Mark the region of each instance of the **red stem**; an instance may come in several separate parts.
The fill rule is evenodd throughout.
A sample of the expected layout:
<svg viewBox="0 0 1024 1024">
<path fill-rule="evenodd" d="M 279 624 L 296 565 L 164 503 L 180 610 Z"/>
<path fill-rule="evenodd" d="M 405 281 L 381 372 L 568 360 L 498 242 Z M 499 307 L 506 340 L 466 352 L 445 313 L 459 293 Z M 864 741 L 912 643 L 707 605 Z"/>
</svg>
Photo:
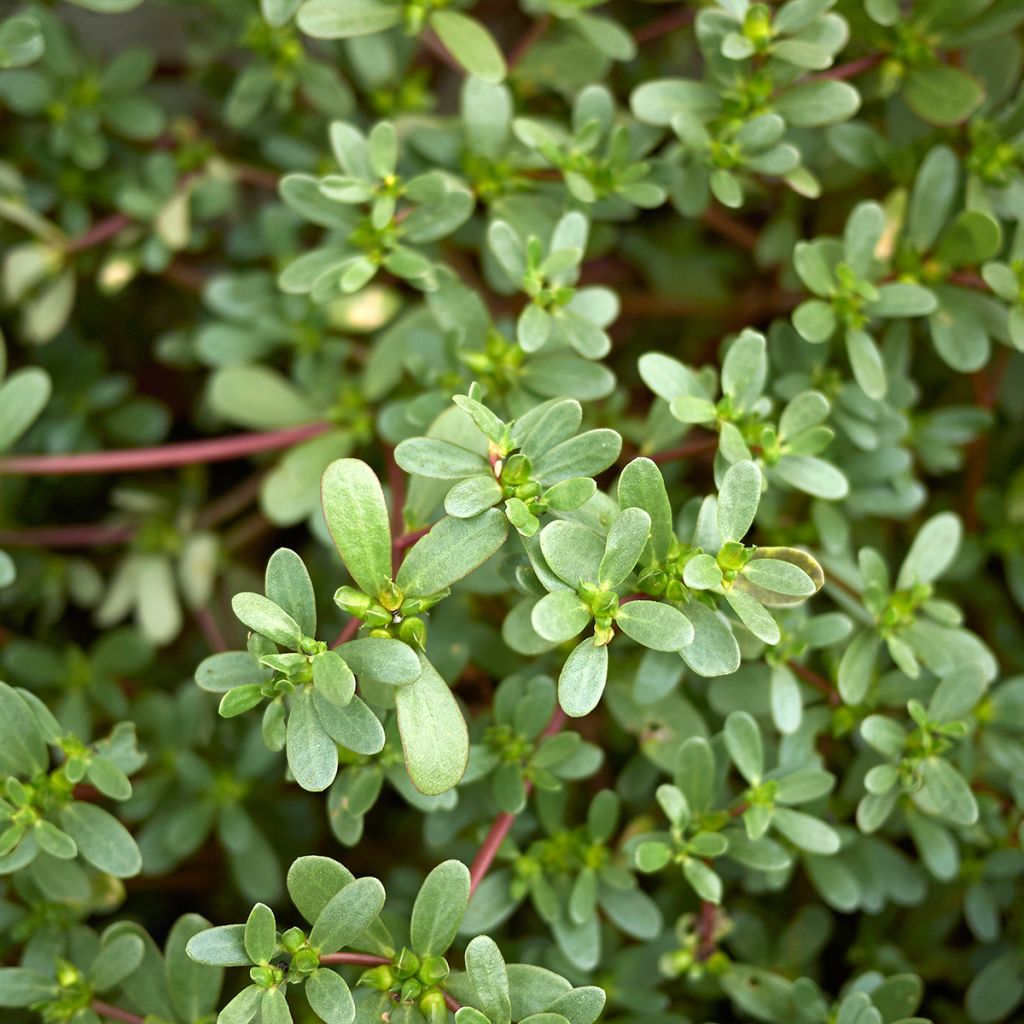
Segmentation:
<svg viewBox="0 0 1024 1024">
<path fill-rule="evenodd" d="M 821 80 L 845 80 L 874 69 L 885 59 L 885 54 L 878 53 L 859 58 L 824 71 L 811 78 Z"/>
<path fill-rule="evenodd" d="M 530 27 L 524 34 L 510 53 L 507 59 L 507 66 L 510 73 L 522 61 L 533 46 L 547 31 L 551 22 L 551 15 L 546 15 L 532 22 Z"/>
<path fill-rule="evenodd" d="M 94 999 L 91 1004 L 91 1008 L 95 1013 L 113 1020 L 124 1022 L 124 1024 L 145 1024 L 144 1018 L 140 1016 L 112 1005 Z"/>
<path fill-rule="evenodd" d="M 98 524 L 87 524 L 83 525 L 50 526 L 21 530 L 0 530 L 0 546 L 21 547 L 41 546 L 55 548 L 98 546 L 123 543 L 131 539 L 136 534 L 136 527 L 132 525 Z"/>
<path fill-rule="evenodd" d="M 83 234 L 69 240 L 65 247 L 65 252 L 73 254 L 95 247 L 114 237 L 123 230 L 135 223 L 134 219 L 125 214 L 115 213 L 104 218 L 94 224 Z"/>
<path fill-rule="evenodd" d="M 637 28 L 634 33 L 634 40 L 639 44 L 643 44 L 661 37 L 679 28 L 685 27 L 691 23 L 696 13 L 693 8 L 682 7 L 681 9 L 669 12 Z"/>
<path fill-rule="evenodd" d="M 325 422 L 265 432 L 249 433 L 170 444 L 147 448 L 110 450 L 101 452 L 64 455 L 26 455 L 0 459 L 0 475 L 60 475 L 144 471 L 173 466 L 231 460 L 262 452 L 288 447 L 325 432 L 330 427 Z"/>
<path fill-rule="evenodd" d="M 320 956 L 321 964 L 348 964 L 364 966 L 377 966 L 392 963 L 391 959 L 377 955 L 369 954 L 339 952 Z"/>
<path fill-rule="evenodd" d="M 717 921 L 717 905 L 707 900 L 701 902 L 700 916 L 698 922 L 698 942 L 697 959 L 702 962 L 707 960 L 715 951 L 715 932 Z"/>
<path fill-rule="evenodd" d="M 517 816 L 508 812 L 499 812 L 470 865 L 470 891 L 471 895 L 475 892 L 490 868 L 499 850 L 515 822 Z M 563 727 L 567 717 L 559 706 L 542 733 L 542 737 L 557 734 Z M 526 795 L 532 790 L 532 781 L 526 780 L 524 787 Z"/>
<path fill-rule="evenodd" d="M 710 435 L 710 436 L 698 438 L 675 448 L 652 454 L 649 458 L 658 465 L 691 457 L 713 449 L 718 445 L 718 435 Z"/>
<path fill-rule="evenodd" d="M 789 668 L 804 681 L 826 696 L 830 705 L 838 706 L 841 699 L 837 690 L 828 680 L 814 672 L 799 662 L 791 659 L 787 663 Z"/>
<path fill-rule="evenodd" d="M 341 631 L 332 645 L 332 648 L 336 648 L 341 645 L 353 639 L 361 625 L 363 624 L 361 619 L 353 617 L 346 624 Z"/>
</svg>

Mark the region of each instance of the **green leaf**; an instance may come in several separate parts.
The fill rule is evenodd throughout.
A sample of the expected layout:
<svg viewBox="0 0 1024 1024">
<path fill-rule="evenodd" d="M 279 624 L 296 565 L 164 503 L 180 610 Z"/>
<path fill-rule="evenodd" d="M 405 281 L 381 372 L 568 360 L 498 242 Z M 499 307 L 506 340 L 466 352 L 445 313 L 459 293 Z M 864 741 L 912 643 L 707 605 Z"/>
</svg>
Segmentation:
<svg viewBox="0 0 1024 1024">
<path fill-rule="evenodd" d="M 762 485 L 762 475 L 756 464 L 750 461 L 742 461 L 732 464 L 724 475 L 718 496 L 717 519 L 719 532 L 724 541 L 741 541 L 752 525 L 760 500 Z"/>
<path fill-rule="evenodd" d="M 636 458 L 629 462 L 620 475 L 617 486 L 618 501 L 621 508 L 642 508 L 651 519 L 650 547 L 654 559 L 660 561 L 665 558 L 673 539 L 672 509 L 661 472 L 656 464 L 648 458 Z"/>
<path fill-rule="evenodd" d="M 421 673 L 415 683 L 396 689 L 396 705 L 406 767 L 413 783 L 420 792 L 429 795 L 437 795 L 445 792 L 457 784 L 464 774 L 469 756 L 469 743 L 467 727 L 461 711 L 449 687 L 426 657 L 420 653 Z"/>
<path fill-rule="evenodd" d="M 868 306 L 868 310 L 871 316 L 885 318 L 896 318 L 928 315 L 938 309 L 938 302 L 934 294 L 926 288 L 909 283 L 898 282 L 882 285 L 879 289 L 879 298 Z"/>
<path fill-rule="evenodd" d="M 292 1019 L 283 988 L 272 988 L 264 990 L 261 998 L 259 1016 L 260 1024 L 292 1024 Z"/>
<path fill-rule="evenodd" d="M 380 482 L 367 464 L 355 459 L 340 459 L 330 464 L 324 472 L 322 483 L 322 500 L 324 517 L 335 545 L 352 578 L 362 590 L 373 596 L 385 589 L 391 580 L 391 535 L 386 504 Z"/>
<path fill-rule="evenodd" d="M 798 85 L 782 94 L 775 102 L 775 108 L 785 119 L 789 125 L 796 127 L 821 127 L 840 123 L 852 117 L 860 107 L 860 96 L 854 87 L 843 81 L 819 80 Z"/>
<path fill-rule="evenodd" d="M 578 523 L 561 520 L 549 524 L 540 532 L 540 547 L 545 560 L 555 575 L 573 589 L 578 589 L 581 582 L 596 582 L 599 574 L 599 568 L 605 552 L 605 545 L 598 536 Z"/>
<path fill-rule="evenodd" d="M 141 855 L 133 837 L 119 821 L 100 807 L 82 802 L 73 802 L 63 807 L 60 813 L 61 828 L 77 843 L 81 855 L 98 869 L 119 878 L 128 878 L 138 874 L 142 866 Z"/>
<path fill-rule="evenodd" d="M 620 512 L 610 529 L 598 570 L 598 582 L 602 587 L 612 589 L 622 584 L 633 570 L 648 541 L 651 524 L 649 515 L 641 508 L 628 508 Z"/>
<path fill-rule="evenodd" d="M 693 626 L 683 613 L 670 605 L 653 601 L 639 600 L 620 606 L 615 621 L 625 634 L 638 643 L 652 650 L 671 652 L 679 651 L 694 641 Z"/>
<path fill-rule="evenodd" d="M 503 55 L 489 32 L 479 22 L 451 9 L 436 11 L 430 16 L 430 24 L 445 46 L 466 70 L 487 82 L 494 83 L 502 81 L 507 73 Z"/>
<path fill-rule="evenodd" d="M 249 966 L 251 960 L 245 946 L 245 924 L 234 924 L 211 928 L 200 932 L 190 938 L 186 946 L 186 953 L 194 962 L 215 966 Z"/>
<path fill-rule="evenodd" d="M 467 575 L 490 558 L 501 546 L 507 537 L 508 525 L 504 515 L 496 509 L 489 509 L 473 519 L 444 518 L 410 549 L 398 573 L 397 583 L 407 594 L 419 596 L 431 595 L 442 591 Z"/>
<path fill-rule="evenodd" d="M 503 492 L 500 484 L 491 473 L 486 475 L 472 476 L 461 480 L 453 486 L 446 496 L 444 506 L 447 514 L 459 518 L 472 518 L 501 501 Z"/>
<path fill-rule="evenodd" d="M 973 825 L 978 819 L 978 805 L 969 785 L 961 773 L 942 757 L 933 757 L 924 758 L 918 769 L 922 784 L 912 795 L 913 801 L 923 812 L 961 826 Z"/>
<path fill-rule="evenodd" d="M 246 922 L 244 934 L 244 944 L 246 952 L 253 963 L 259 964 L 266 963 L 273 957 L 276 945 L 276 925 L 273 910 L 261 903 L 257 903 L 252 909 Z"/>
<path fill-rule="evenodd" d="M 772 558 L 752 559 L 742 570 L 743 576 L 759 587 L 781 594 L 797 597 L 809 597 L 819 589 L 814 580 L 802 569 L 790 562 Z"/>
<path fill-rule="evenodd" d="M 0 967 L 0 1006 L 16 1008 L 29 1006 L 34 1003 L 54 998 L 58 991 L 55 981 L 40 972 L 31 969 L 16 967 Z"/>
<path fill-rule="evenodd" d="M 470 876 L 468 868 L 458 860 L 447 860 L 434 868 L 426 877 L 415 900 L 410 921 L 410 938 L 413 950 L 421 957 L 443 956 L 455 938 L 469 903 L 470 893 Z"/>
<path fill-rule="evenodd" d="M 293 550 L 282 548 L 274 552 L 267 564 L 265 583 L 265 591 L 267 598 L 290 615 L 305 636 L 315 637 L 317 620 L 314 589 L 307 570 L 301 558 Z"/>
<path fill-rule="evenodd" d="M 30 709 L 15 690 L 6 683 L 0 681 L 0 770 L 12 776 L 29 775 L 44 771 L 49 765 L 49 756 L 44 738 L 37 722 Z"/>
<path fill-rule="evenodd" d="M 327 968 L 322 968 L 313 972 L 305 982 L 305 993 L 311 1009 L 327 1024 L 353 1024 L 357 1012 L 348 984 L 340 975 Z"/>
<path fill-rule="evenodd" d="M 414 682 L 419 676 L 421 669 L 416 651 L 408 645 L 398 640 L 374 637 L 365 637 L 348 642 L 337 648 L 337 652 L 356 675 L 391 685 L 400 686 Z"/>
<path fill-rule="evenodd" d="M 418 437 L 403 441 L 395 449 L 395 460 L 402 469 L 411 474 L 439 480 L 458 480 L 490 472 L 489 463 L 484 456 L 448 441 L 426 437 Z"/>
<path fill-rule="evenodd" d="M 338 891 L 326 904 L 317 917 L 309 934 L 309 943 L 323 954 L 332 953 L 350 945 L 366 931 L 377 917 L 383 908 L 386 896 L 384 888 L 377 878 L 364 877 L 356 879 Z"/>
<path fill-rule="evenodd" d="M 596 644 L 594 638 L 586 638 L 570 654 L 562 668 L 558 682 L 558 699 L 563 710 L 571 717 L 582 717 L 590 713 L 599 703 L 607 681 L 608 665 L 608 647 Z"/>
<path fill-rule="evenodd" d="M 561 643 L 571 639 L 580 633 L 591 622 L 592 614 L 590 608 L 573 592 L 567 590 L 549 593 L 534 605 L 531 615 L 531 621 L 534 628 L 541 637 L 553 643 Z"/>
<path fill-rule="evenodd" d="M 864 630 L 855 637 L 846 648 L 840 661 L 837 678 L 837 683 L 840 695 L 847 705 L 856 705 L 862 703 L 867 694 L 874 677 L 876 661 L 881 641 L 876 632 L 872 630 Z"/>
<path fill-rule="evenodd" d="M 328 650 L 317 654 L 312 661 L 313 682 L 317 693 L 337 707 L 346 707 L 354 697 L 356 684 L 354 676 L 349 666 L 336 652 Z"/>
<path fill-rule="evenodd" d="M 468 945 L 465 954 L 466 971 L 478 997 L 478 1004 L 492 1024 L 511 1024 L 511 1008 L 508 978 L 504 959 L 496 943 L 484 935 L 475 937 Z"/>
<path fill-rule="evenodd" d="M 744 711 L 734 711 L 726 719 L 723 733 L 726 748 L 732 760 L 748 783 L 755 786 L 760 782 L 764 771 L 764 759 L 761 733 L 757 723 L 751 715 Z"/>
<path fill-rule="evenodd" d="M 0 386 L 0 453 L 12 447 L 35 420 L 49 401 L 52 389 L 50 377 L 42 368 L 26 367 L 13 372 Z"/>
<path fill-rule="evenodd" d="M 400 5 L 381 0 L 346 0 L 342 5 L 333 0 L 306 0 L 299 9 L 296 20 L 301 31 L 315 38 L 335 39 L 363 36 L 383 31 L 400 23 L 402 14 Z"/>
<path fill-rule="evenodd" d="M 785 807 L 776 807 L 772 814 L 772 826 L 799 848 L 809 853 L 827 856 L 837 853 L 840 847 L 840 838 L 833 828 L 819 819 L 808 814 Z"/>
<path fill-rule="evenodd" d="M 271 600 L 256 593 L 246 592 L 235 595 L 232 599 L 232 609 L 239 620 L 253 631 L 291 650 L 299 650 L 304 632 L 290 615 Z"/>
<path fill-rule="evenodd" d="M 255 985 L 250 985 L 243 989 L 226 1004 L 217 1017 L 217 1024 L 248 1024 L 256 1018 L 260 1011 L 262 996 L 264 990 Z"/>
<path fill-rule="evenodd" d="M 281 429 L 311 423 L 316 417 L 316 413 L 306 398 L 295 385 L 274 370 L 258 365 L 227 366 L 216 371 L 210 379 L 209 398 L 212 408 L 220 417 L 237 426 L 257 430 Z"/>
<path fill-rule="evenodd" d="M 956 124 L 966 119 L 984 101 L 984 92 L 979 84 L 965 72 L 946 64 L 912 70 L 909 74 L 903 92 L 903 96 L 907 104 L 917 115 L 930 124 L 942 126 Z"/>
<path fill-rule="evenodd" d="M 843 239 L 845 261 L 859 278 L 867 276 L 872 265 L 879 242 L 885 229 L 885 214 L 881 206 L 874 202 L 862 202 L 857 205 L 847 219 Z"/>
<path fill-rule="evenodd" d="M 286 753 L 289 768 L 296 781 L 302 788 L 312 792 L 322 792 L 333 782 L 338 769 L 338 754 L 336 742 L 326 731 L 314 706 L 312 689 L 308 686 L 300 686 L 292 696 L 287 723 Z"/>
<path fill-rule="evenodd" d="M 846 332 L 846 347 L 855 379 L 867 396 L 877 400 L 884 398 L 887 390 L 886 372 L 881 355 L 873 338 L 864 331 L 850 328 Z"/>
<path fill-rule="evenodd" d="M 602 428 L 585 432 L 556 445 L 537 457 L 534 463 L 534 476 L 546 486 L 574 477 L 594 477 L 612 465 L 619 456 L 622 445 L 622 438 L 616 431 Z"/>
<path fill-rule="evenodd" d="M 0 23 L 0 69 L 12 68 L 27 65 L 38 59 L 44 53 L 44 42 L 39 24 L 32 16 L 21 15 L 8 18 Z"/>
<path fill-rule="evenodd" d="M 958 515 L 945 511 L 928 519 L 918 531 L 900 568 L 896 583 L 897 589 L 906 589 L 918 584 L 929 584 L 940 578 L 954 562 L 962 540 L 962 527 Z"/>
<path fill-rule="evenodd" d="M 196 1020 L 213 1011 L 218 1004 L 223 980 L 223 970 L 210 969 L 193 961 L 187 954 L 187 944 L 196 935 L 210 927 L 210 922 L 198 914 L 190 913 L 178 918 L 171 928 L 165 947 L 165 973 L 168 996 L 179 1017 L 185 1020 Z"/>
</svg>

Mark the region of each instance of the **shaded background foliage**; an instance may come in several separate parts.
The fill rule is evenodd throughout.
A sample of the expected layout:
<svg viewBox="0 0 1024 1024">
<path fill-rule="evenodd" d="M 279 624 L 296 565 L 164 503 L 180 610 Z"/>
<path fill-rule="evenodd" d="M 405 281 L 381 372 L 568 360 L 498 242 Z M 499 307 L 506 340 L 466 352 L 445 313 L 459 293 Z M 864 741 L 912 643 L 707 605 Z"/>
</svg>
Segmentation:
<svg viewBox="0 0 1024 1024">
<path fill-rule="evenodd" d="M 1024 550 L 1024 102 L 1019 0 L 793 0 L 783 5 L 546 2 L 77 0 L 6 8 L 0 21 L 0 323 L 0 698 L 2 956 L 0 1003 L 14 1020 L 208 1020 L 246 983 L 194 960 L 254 967 L 255 996 L 241 995 L 223 1021 L 282 1021 L 279 969 L 310 998 L 289 1000 L 296 1019 L 350 1020 L 336 977 L 352 983 L 359 1019 L 448 1020 L 498 1023 L 545 1011 L 580 1024 L 596 1018 L 619 1021 L 1012 1021 L 1024 996 L 1021 902 Z M 318 926 L 299 859 L 317 853 L 385 882 L 388 936 L 343 908 Z M 446 977 L 436 962 L 450 946 L 407 931 L 423 878 L 440 864 L 421 906 L 465 908 L 463 871 L 475 886 Z M 501 958 L 554 969 L 574 991 L 560 1006 L 527 971 L 510 966 L 511 1002 L 485 982 Z M 166 952 L 168 977 L 188 1000 L 159 995 L 147 931 Z M 293 921 L 290 895 L 311 936 L 272 935 Z M 202 930 L 249 917 L 246 935 Z"/>
</svg>

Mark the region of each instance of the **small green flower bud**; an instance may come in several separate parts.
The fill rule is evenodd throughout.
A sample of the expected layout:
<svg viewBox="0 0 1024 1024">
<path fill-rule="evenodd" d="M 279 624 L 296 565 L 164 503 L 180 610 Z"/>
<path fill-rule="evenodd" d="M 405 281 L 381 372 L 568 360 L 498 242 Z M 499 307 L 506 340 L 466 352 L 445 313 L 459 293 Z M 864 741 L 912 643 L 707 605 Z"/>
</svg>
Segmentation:
<svg viewBox="0 0 1024 1024">
<path fill-rule="evenodd" d="M 420 961 L 416 954 L 404 947 L 392 963 L 399 978 L 406 979 L 415 975 L 420 968 Z"/>
<path fill-rule="evenodd" d="M 449 1019 L 448 1009 L 443 995 L 440 991 L 434 990 L 424 995 L 419 1003 L 419 1008 L 429 1024 L 446 1024 Z"/>
<path fill-rule="evenodd" d="M 367 609 L 363 616 L 364 621 L 372 628 L 383 628 L 389 626 L 392 622 L 392 614 L 381 606 L 374 604 Z"/>
<path fill-rule="evenodd" d="M 264 966 L 257 966 L 250 969 L 250 977 L 254 984 L 262 988 L 270 988 L 275 984 L 276 976 L 273 968 Z"/>
<path fill-rule="evenodd" d="M 389 581 L 388 585 L 378 593 L 377 597 L 382 607 L 388 611 L 394 612 L 401 607 L 404 597 L 403 591 L 393 581 Z"/>
<path fill-rule="evenodd" d="M 724 544 L 718 554 L 717 559 L 718 564 L 723 571 L 737 571 L 743 567 L 748 560 L 748 552 L 742 543 L 730 541 Z"/>
<path fill-rule="evenodd" d="M 681 580 L 670 580 L 665 587 L 664 594 L 667 600 L 677 602 L 685 601 L 687 589 Z"/>
<path fill-rule="evenodd" d="M 359 590 L 348 586 L 342 586 L 336 591 L 334 599 L 336 604 L 344 611 L 354 616 L 362 618 L 372 603 L 370 596 Z"/>
<path fill-rule="evenodd" d="M 439 956 L 426 958 L 422 963 L 418 976 L 426 985 L 434 985 L 444 980 L 449 976 L 450 968 L 446 958 Z"/>
<path fill-rule="evenodd" d="M 320 963 L 318 954 L 312 949 L 307 948 L 301 950 L 296 953 L 292 961 L 292 966 L 298 971 L 305 973 L 309 973 L 319 968 Z"/>
<path fill-rule="evenodd" d="M 595 615 L 600 617 L 613 614 L 618 609 L 618 596 L 612 591 L 603 591 L 598 593 L 591 602 L 591 607 Z"/>
<path fill-rule="evenodd" d="M 293 927 L 286 930 L 281 937 L 281 943 L 284 949 L 292 954 L 296 952 L 305 944 L 306 938 L 304 933 L 300 928 Z"/>
<path fill-rule="evenodd" d="M 396 974 L 390 965 L 381 965 L 363 972 L 359 979 L 357 984 L 365 986 L 383 992 L 391 990 L 397 982 Z"/>
<path fill-rule="evenodd" d="M 399 631 L 399 638 L 403 641 L 409 644 L 425 648 L 427 631 L 426 626 L 422 619 L 415 617 L 409 617 L 402 622 Z"/>
<path fill-rule="evenodd" d="M 423 990 L 422 984 L 411 977 L 403 983 L 400 990 L 400 1001 L 405 1002 L 413 1001 L 419 998 Z"/>
<path fill-rule="evenodd" d="M 530 461 L 526 456 L 518 453 L 511 456 L 505 461 L 501 474 L 502 483 L 516 487 L 525 485 L 529 482 L 532 469 Z"/>
</svg>

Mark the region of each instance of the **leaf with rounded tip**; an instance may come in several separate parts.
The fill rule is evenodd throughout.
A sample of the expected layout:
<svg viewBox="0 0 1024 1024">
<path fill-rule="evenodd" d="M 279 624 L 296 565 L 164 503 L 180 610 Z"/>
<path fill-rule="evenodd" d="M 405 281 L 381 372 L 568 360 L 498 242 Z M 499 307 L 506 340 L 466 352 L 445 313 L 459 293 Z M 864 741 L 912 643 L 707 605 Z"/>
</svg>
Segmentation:
<svg viewBox="0 0 1024 1024">
<path fill-rule="evenodd" d="M 622 437 L 615 431 L 604 427 L 579 434 L 556 445 L 537 457 L 533 466 L 535 478 L 547 486 L 572 477 L 594 477 L 612 465 L 621 453 Z"/>
<path fill-rule="evenodd" d="M 581 582 L 595 582 L 598 577 L 600 564 L 605 552 L 605 545 L 601 538 L 580 524 L 566 520 L 558 520 L 547 525 L 539 535 L 540 549 L 550 570 L 575 591 Z"/>
<path fill-rule="evenodd" d="M 246 952 L 253 963 L 260 964 L 268 962 L 273 956 L 276 944 L 276 925 L 273 911 L 263 903 L 256 903 L 252 909 L 245 925 L 243 939 Z"/>
<path fill-rule="evenodd" d="M 245 946 L 245 924 L 234 924 L 210 928 L 195 934 L 186 944 L 186 953 L 194 962 L 214 966 L 249 966 L 252 962 Z"/>
<path fill-rule="evenodd" d="M 630 461 L 623 470 L 618 480 L 617 493 L 619 504 L 622 509 L 635 507 L 645 510 L 651 519 L 649 546 L 650 553 L 657 562 L 665 559 L 674 536 L 671 505 L 660 469 L 650 458 L 637 458 Z"/>
<path fill-rule="evenodd" d="M 849 491 L 849 483 L 842 471 L 825 461 L 814 456 L 787 453 L 781 457 L 775 465 L 769 468 L 769 476 L 779 478 L 791 487 L 824 500 L 835 501 L 845 498 Z"/>
<path fill-rule="evenodd" d="M 353 881 L 355 876 L 338 861 L 322 856 L 308 855 L 297 858 L 288 870 L 286 882 L 288 893 L 297 910 L 309 924 L 313 924 L 325 906 L 336 893 Z"/>
<path fill-rule="evenodd" d="M 771 645 L 777 644 L 781 636 L 778 624 L 770 613 L 755 598 L 734 587 L 725 593 L 727 602 L 750 632 L 764 643 Z"/>
<path fill-rule="evenodd" d="M 742 332 L 730 346 L 723 361 L 721 382 L 722 392 L 731 398 L 736 410 L 748 410 L 760 396 L 764 389 L 768 368 L 765 337 L 757 331 L 747 329 Z"/>
<path fill-rule="evenodd" d="M 598 581 L 602 587 L 614 588 L 620 585 L 634 569 L 648 541 L 651 524 L 650 516 L 641 508 L 628 508 L 621 511 L 612 525 L 607 538 L 603 555 L 599 564 Z"/>
<path fill-rule="evenodd" d="M 400 686 L 415 682 L 421 671 L 419 659 L 415 650 L 404 642 L 394 639 L 375 637 L 363 637 L 348 642 L 338 647 L 336 651 L 359 678 L 365 677 L 391 685 Z"/>
<path fill-rule="evenodd" d="M 917 532 L 900 568 L 896 583 L 896 589 L 905 589 L 917 584 L 930 584 L 943 575 L 955 560 L 962 538 L 962 525 L 958 516 L 951 512 L 944 512 L 933 516 L 925 522 Z"/>
<path fill-rule="evenodd" d="M 287 548 L 279 548 L 270 558 L 267 565 L 265 580 L 265 592 L 268 599 L 289 614 L 298 625 L 305 636 L 315 637 L 317 620 L 314 589 L 305 565 L 297 553 Z"/>
<path fill-rule="evenodd" d="M 327 968 L 320 968 L 312 973 L 305 982 L 304 988 L 311 1009 L 326 1024 L 353 1024 L 357 1013 L 350 989 L 346 981 L 336 972 Z"/>
<path fill-rule="evenodd" d="M 511 1024 L 511 1007 L 508 976 L 504 959 L 496 943 L 489 936 L 481 935 L 472 939 L 465 951 L 465 963 L 467 972 L 478 997 L 478 1004 L 492 1024 Z"/>
<path fill-rule="evenodd" d="M 442 956 L 454 940 L 469 903 L 470 893 L 470 872 L 464 863 L 453 859 L 437 865 L 426 877 L 415 899 L 410 920 L 410 939 L 413 950 L 419 957 Z"/>
<path fill-rule="evenodd" d="M 383 885 L 374 877 L 362 877 L 356 879 L 333 895 L 317 916 L 309 935 L 309 943 L 323 954 L 336 952 L 359 938 L 370 926 L 383 908 L 386 896 Z"/>
<path fill-rule="evenodd" d="M 635 600 L 619 607 L 615 621 L 624 633 L 638 643 L 652 650 L 667 652 L 677 652 L 693 642 L 694 636 L 693 626 L 682 612 L 670 605 L 655 601 Z"/>
<path fill-rule="evenodd" d="M 740 653 L 738 644 L 729 623 L 717 612 L 696 601 L 691 601 L 682 610 L 694 626 L 695 634 L 694 641 L 680 652 L 685 664 L 697 674 L 706 677 L 716 677 L 730 674 L 738 669 L 740 664 Z"/>
<path fill-rule="evenodd" d="M 313 422 L 317 417 L 316 411 L 304 394 L 290 381 L 278 372 L 259 365 L 234 365 L 217 369 L 209 381 L 209 400 L 213 409 L 220 417 L 237 426 L 257 430 L 283 429 Z"/>
<path fill-rule="evenodd" d="M 375 596 L 391 582 L 391 534 L 386 503 L 379 480 L 367 464 L 357 459 L 340 459 L 330 464 L 323 474 L 321 492 L 324 517 L 335 545 L 353 580 L 367 594 Z"/>
<path fill-rule="evenodd" d="M 798 598 L 806 598 L 816 593 L 819 588 L 809 575 L 801 568 L 792 562 L 776 558 L 766 557 L 749 561 L 742 569 L 742 576 L 760 588 L 781 595 Z"/>
<path fill-rule="evenodd" d="M 485 81 L 493 84 L 502 81 L 506 74 L 506 64 L 501 51 L 488 30 L 478 21 L 460 12 L 448 9 L 435 11 L 430 17 L 430 24 L 446 48 L 467 71 Z"/>
<path fill-rule="evenodd" d="M 504 543 L 508 530 L 507 520 L 501 511 L 492 508 L 471 519 L 447 517 L 439 522 L 411 548 L 399 570 L 396 581 L 407 595 L 426 596 L 441 592 L 486 562 Z"/>
<path fill-rule="evenodd" d="M 448 492 L 445 498 L 444 505 L 447 514 L 454 517 L 464 519 L 475 517 L 500 502 L 503 494 L 501 485 L 491 473 L 467 477 L 459 480 Z"/>
<path fill-rule="evenodd" d="M 309 792 L 322 792 L 334 781 L 338 767 L 338 754 L 336 742 L 326 731 L 314 706 L 312 689 L 307 686 L 300 686 L 292 696 L 287 724 L 286 753 L 289 768 L 297 783 Z"/>
<path fill-rule="evenodd" d="M 312 662 L 313 682 L 317 693 L 336 706 L 345 707 L 350 703 L 355 693 L 356 684 L 354 674 L 342 657 L 332 650 L 327 650 L 316 655 Z"/>
<path fill-rule="evenodd" d="M 297 650 L 300 646 L 303 635 L 302 629 L 290 615 L 273 601 L 262 595 L 251 592 L 245 592 L 234 595 L 231 602 L 232 609 L 238 619 L 251 630 L 290 650 Z"/>
<path fill-rule="evenodd" d="M 77 844 L 82 857 L 100 870 L 119 878 L 129 878 L 138 874 L 142 867 L 142 858 L 135 840 L 121 822 L 107 811 L 94 805 L 76 801 L 65 806 L 60 813 L 60 823 L 62 828 Z"/>
<path fill-rule="evenodd" d="M 827 856 L 837 853 L 841 846 L 839 835 L 830 825 L 811 815 L 786 807 L 775 807 L 772 813 L 772 826 L 799 848 L 809 853 Z"/>
<path fill-rule="evenodd" d="M 0 386 L 0 453 L 13 446 L 35 420 L 49 400 L 52 389 L 50 377 L 43 369 L 36 367 L 26 367 L 13 372 Z"/>
<path fill-rule="evenodd" d="M 331 703 L 314 689 L 313 695 L 314 707 L 320 724 L 332 741 L 356 753 L 368 756 L 378 753 L 383 749 L 385 738 L 383 727 L 379 719 L 365 702 L 355 695 L 343 708 Z"/>
<path fill-rule="evenodd" d="M 741 541 L 753 523 L 760 500 L 762 487 L 762 475 L 756 464 L 751 461 L 740 461 L 730 466 L 724 476 L 718 493 L 717 520 L 719 531 L 724 541 Z"/>
<path fill-rule="evenodd" d="M 582 717 L 590 713 L 599 703 L 607 681 L 608 665 L 608 650 L 606 645 L 597 645 L 591 636 L 585 639 L 571 652 L 562 668 L 558 682 L 558 696 L 560 705 L 569 717 Z"/>
<path fill-rule="evenodd" d="M 723 732 L 726 749 L 742 775 L 750 785 L 757 785 L 761 780 L 764 770 L 764 758 L 761 732 L 756 721 L 747 711 L 733 711 L 726 719 Z"/>
<path fill-rule="evenodd" d="M 395 691 L 398 724 L 407 770 L 416 789 L 427 795 L 439 795 L 454 787 L 464 775 L 469 755 L 468 730 L 460 708 L 448 685 L 425 656 L 420 653 L 421 673 L 416 681 Z"/>
<path fill-rule="evenodd" d="M 398 24 L 402 17 L 401 6 L 382 0 L 344 0 L 343 4 L 335 0 L 306 0 L 299 9 L 296 20 L 300 31 L 314 38 L 331 39 L 356 37 L 381 32 Z"/>
<path fill-rule="evenodd" d="M 239 686 L 268 683 L 273 675 L 273 671 L 260 665 L 248 651 L 226 651 L 211 655 L 201 661 L 195 672 L 196 683 L 205 691 L 217 693 L 225 693 Z"/>
<path fill-rule="evenodd" d="M 720 585 L 723 579 L 723 573 L 717 561 L 712 555 L 702 552 L 689 559 L 684 566 L 683 579 L 684 584 L 692 589 L 703 590 L 713 589 Z"/>
<path fill-rule="evenodd" d="M 553 643 L 562 643 L 578 635 L 590 622 L 592 615 L 590 608 L 572 591 L 564 590 L 547 594 L 532 607 L 531 620 L 533 627 L 540 636 Z"/>
<path fill-rule="evenodd" d="M 399 443 L 394 450 L 395 462 L 408 473 L 432 479 L 445 480 L 457 480 L 489 473 L 489 463 L 484 456 L 448 441 L 429 437 L 413 437 Z"/>
</svg>

